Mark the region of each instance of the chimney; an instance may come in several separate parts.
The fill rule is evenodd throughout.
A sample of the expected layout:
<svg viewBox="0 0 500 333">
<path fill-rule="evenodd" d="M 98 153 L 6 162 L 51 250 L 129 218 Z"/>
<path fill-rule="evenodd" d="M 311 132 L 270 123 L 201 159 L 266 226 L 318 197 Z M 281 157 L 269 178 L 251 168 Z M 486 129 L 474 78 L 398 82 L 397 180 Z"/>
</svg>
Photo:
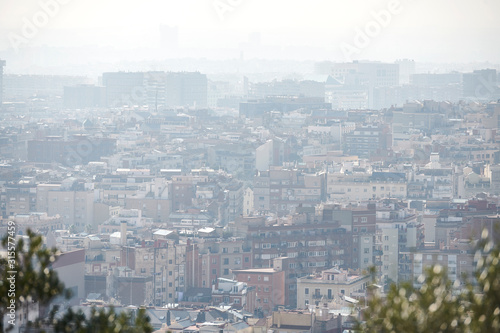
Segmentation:
<svg viewBox="0 0 500 333">
<path fill-rule="evenodd" d="M 126 245 L 127 235 L 127 223 L 126 221 L 122 221 L 120 227 L 121 245 L 124 246 Z"/>
</svg>

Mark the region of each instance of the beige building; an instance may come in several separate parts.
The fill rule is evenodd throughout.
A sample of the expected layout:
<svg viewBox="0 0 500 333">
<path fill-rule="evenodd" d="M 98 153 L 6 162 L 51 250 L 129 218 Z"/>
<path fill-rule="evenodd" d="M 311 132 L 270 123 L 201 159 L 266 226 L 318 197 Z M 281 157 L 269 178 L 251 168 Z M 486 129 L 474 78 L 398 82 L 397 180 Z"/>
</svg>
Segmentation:
<svg viewBox="0 0 500 333">
<path fill-rule="evenodd" d="M 309 305 L 323 303 L 326 301 L 338 300 L 346 296 L 350 297 L 357 296 L 363 296 L 365 292 L 366 288 L 370 281 L 369 275 L 353 275 L 346 271 L 333 268 L 326 270 L 315 276 L 311 275 L 297 279 L 297 308 L 302 308 L 307 309 Z"/>
<path fill-rule="evenodd" d="M 78 231 L 83 231 L 85 226 L 89 223 L 96 230 L 98 225 L 93 225 L 93 213 L 94 201 L 93 192 L 84 190 L 78 191 L 64 189 L 60 184 L 41 184 L 37 186 L 37 212 L 46 212 L 50 216 L 60 215 L 63 221 L 66 226 L 75 225 Z"/>
<path fill-rule="evenodd" d="M 54 231 L 59 229 L 63 229 L 63 224 L 62 219 L 58 216 L 50 216 L 46 213 L 30 213 L 26 214 L 19 214 L 15 216 L 13 220 L 16 222 L 16 227 L 18 231 L 21 230 L 25 233 L 28 228 L 36 232 L 45 234 L 50 231 Z"/>
<path fill-rule="evenodd" d="M 452 281 L 463 278 L 464 275 L 471 279 L 476 268 L 475 250 L 468 239 L 461 240 L 456 239 L 451 241 L 448 245 L 444 246 L 440 249 L 430 249 L 418 250 L 415 252 L 405 252 L 400 254 L 400 280 L 412 281 L 416 287 L 419 285 L 418 278 L 421 275 L 428 269 L 435 265 L 439 265 L 445 268 L 449 279 Z"/>
<path fill-rule="evenodd" d="M 36 185 L 26 184 L 17 184 L 12 186 L 4 185 L 0 190 L 0 200 L 5 206 L 5 217 L 14 216 L 20 214 L 28 214 L 36 210 Z"/>
<path fill-rule="evenodd" d="M 129 268 L 134 271 L 134 276 L 153 277 L 152 282 L 155 294 L 150 297 L 157 305 L 162 306 L 168 303 L 174 303 L 176 295 L 176 273 L 176 253 L 173 242 L 169 240 L 155 240 L 156 246 L 134 247 L 122 247 L 122 251 L 120 257 L 121 265 Z"/>
<path fill-rule="evenodd" d="M 327 193 L 330 199 L 335 200 L 342 200 L 355 201 L 386 198 L 405 198 L 407 194 L 407 183 L 403 182 L 388 182 L 363 180 L 357 181 L 346 181 L 328 177 L 327 188 Z"/>
<path fill-rule="evenodd" d="M 243 216 L 248 216 L 252 214 L 254 210 L 254 195 L 253 190 L 249 187 L 247 187 L 244 192 L 243 209 Z"/>
</svg>

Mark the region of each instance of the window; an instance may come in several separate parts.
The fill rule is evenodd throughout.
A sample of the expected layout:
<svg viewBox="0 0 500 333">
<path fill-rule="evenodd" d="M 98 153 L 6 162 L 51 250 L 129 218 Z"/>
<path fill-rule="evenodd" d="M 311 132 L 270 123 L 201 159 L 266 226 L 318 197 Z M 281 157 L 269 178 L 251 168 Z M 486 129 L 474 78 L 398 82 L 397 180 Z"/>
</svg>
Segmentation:
<svg viewBox="0 0 500 333">
<path fill-rule="evenodd" d="M 309 295 L 309 288 L 305 288 L 305 295 Z"/>
<path fill-rule="evenodd" d="M 366 223 L 367 221 L 367 217 L 361 217 L 361 221 L 362 223 Z"/>
<path fill-rule="evenodd" d="M 389 246 L 387 245 L 384 246 L 384 251 L 389 251 Z"/>
<path fill-rule="evenodd" d="M 387 241 L 389 240 L 389 236 L 385 235 L 387 236 L 384 236 L 384 240 Z"/>
<path fill-rule="evenodd" d="M 216 269 L 212 269 L 212 274 L 215 275 L 217 274 L 217 270 Z"/>
<path fill-rule="evenodd" d="M 229 275 L 229 269 L 225 268 L 227 269 L 224 269 L 224 273 L 223 274 L 225 275 Z"/>
<path fill-rule="evenodd" d="M 229 265 L 229 258 L 224 258 L 223 261 L 224 266 L 225 265 Z"/>
<path fill-rule="evenodd" d="M 245 263 L 248 263 L 249 261 L 249 257 L 245 257 L 244 260 Z"/>
<path fill-rule="evenodd" d="M 269 281 L 269 277 L 268 276 L 264 276 L 264 281 Z"/>
<path fill-rule="evenodd" d="M 364 253 L 367 254 L 370 252 L 369 249 L 370 248 L 364 248 Z"/>
<path fill-rule="evenodd" d="M 264 303 L 268 303 L 268 299 L 266 298 L 264 298 Z"/>
</svg>

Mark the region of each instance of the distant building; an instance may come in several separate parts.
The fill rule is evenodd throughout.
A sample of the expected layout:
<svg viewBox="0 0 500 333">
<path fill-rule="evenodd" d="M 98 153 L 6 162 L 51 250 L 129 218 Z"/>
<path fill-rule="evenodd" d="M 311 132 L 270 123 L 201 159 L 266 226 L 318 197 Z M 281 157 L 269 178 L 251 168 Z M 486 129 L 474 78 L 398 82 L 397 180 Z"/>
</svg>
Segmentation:
<svg viewBox="0 0 500 333">
<path fill-rule="evenodd" d="M 54 97 L 62 97 L 64 94 L 64 87 L 68 86 L 72 86 L 89 83 L 87 77 L 77 76 L 49 75 L 20 75 L 10 74 L 4 76 L 4 100 L 17 101 L 23 101 L 28 98 L 35 96 Z"/>
<path fill-rule="evenodd" d="M 324 271 L 319 274 L 303 277 L 297 279 L 297 308 L 307 309 L 311 305 L 316 305 L 334 300 L 341 300 L 346 297 L 364 297 L 366 288 L 370 281 L 370 277 L 367 275 L 349 273 L 348 271 L 333 268 Z"/>
<path fill-rule="evenodd" d="M 113 271 L 108 280 L 110 281 L 107 290 L 108 296 L 119 300 L 121 304 L 136 305 L 149 305 L 153 303 L 153 276 L 141 276 L 134 275 L 133 271 L 126 267 L 116 267 Z"/>
<path fill-rule="evenodd" d="M 2 109 L 3 97 L 4 92 L 3 83 L 3 68 L 6 64 L 6 61 L 4 60 L 0 60 L 0 110 Z"/>
<path fill-rule="evenodd" d="M 170 107 L 191 107 L 200 108 L 207 107 L 208 99 L 208 83 L 206 75 L 198 72 L 168 72 L 166 75 L 166 104 Z"/>
<path fill-rule="evenodd" d="M 294 169 L 288 169 L 281 167 L 271 167 L 269 171 L 260 171 L 254 178 L 253 190 L 254 192 L 254 210 L 259 211 L 271 211 L 276 212 L 282 215 L 294 211 L 298 206 L 309 207 L 314 207 L 315 204 L 326 198 L 326 173 L 306 174 Z"/>
<path fill-rule="evenodd" d="M 488 101 L 496 99 L 500 96 L 498 84 L 497 79 L 497 74 L 496 69 L 484 69 L 480 70 L 476 70 L 471 73 L 463 73 L 463 96 L 477 100 Z"/>
<path fill-rule="evenodd" d="M 83 231 L 85 226 L 91 224 L 95 230 L 98 226 L 94 224 L 93 217 L 93 201 L 94 197 L 92 191 L 88 191 L 80 187 L 76 187 L 66 188 L 61 186 L 61 184 L 39 184 L 37 188 L 36 207 L 38 212 L 46 212 L 49 216 L 53 216 L 57 215 L 61 216 L 63 223 L 68 227 L 74 224 L 78 231 Z"/>
<path fill-rule="evenodd" d="M 79 109 L 95 107 L 106 107 L 106 88 L 92 85 L 79 85 L 77 86 L 68 86 L 64 87 L 64 107 L 70 109 Z"/>
<path fill-rule="evenodd" d="M 107 73 L 103 73 L 102 80 L 104 87 L 106 87 L 106 103 L 108 107 L 117 107 L 125 105 L 143 105 L 146 100 L 146 95 L 144 85 L 144 73 L 140 72 L 109 72 Z"/>
<path fill-rule="evenodd" d="M 452 72 L 450 73 L 422 73 L 414 74 L 410 76 L 410 84 L 417 86 L 422 86 L 435 87 L 446 86 L 456 84 L 461 84 L 461 74 L 457 72 Z"/>
<path fill-rule="evenodd" d="M 353 131 L 345 135 L 344 140 L 344 153 L 352 155 L 356 155 L 360 157 L 369 157 L 379 151 L 383 151 L 391 147 L 391 134 L 389 128 L 385 126 L 364 125 L 360 125 Z"/>
<path fill-rule="evenodd" d="M 0 200 L 1 204 L 0 208 L 2 217 L 6 218 L 12 216 L 19 214 L 27 214 L 36 211 L 36 185 L 33 183 L 13 183 L 4 185 L 1 193 L 0 194 Z"/>
<path fill-rule="evenodd" d="M 261 312 L 265 315 L 269 314 L 278 306 L 283 306 L 285 303 L 285 271 L 278 271 L 272 268 L 260 268 L 258 269 L 253 269 L 233 270 L 237 281 L 244 282 L 249 286 L 255 288 L 256 296 L 255 309 L 251 309 L 254 311 L 256 310 Z"/>
<path fill-rule="evenodd" d="M 155 306 L 163 306 L 168 303 L 172 303 L 177 301 L 176 279 L 178 274 L 176 270 L 176 251 L 172 240 L 157 240 L 152 244 L 148 244 L 141 247 L 122 247 L 120 256 L 121 266 L 125 266 L 133 270 L 133 276 L 152 277 L 152 282 L 153 286 L 151 295 L 145 295 L 151 298 Z"/>
<path fill-rule="evenodd" d="M 116 140 L 107 138 L 94 138 L 83 135 L 78 135 L 69 140 L 65 140 L 60 136 L 49 136 L 41 140 L 32 140 L 28 141 L 28 160 L 34 162 L 52 163 L 54 162 L 69 166 L 83 164 L 93 161 L 99 161 L 102 156 L 109 156 L 115 151 Z"/>
<path fill-rule="evenodd" d="M 251 313 L 255 309 L 256 295 L 255 288 L 248 287 L 247 283 L 229 279 L 222 278 L 218 278 L 217 289 L 214 284 L 212 291 L 212 302 L 216 305 L 230 305 L 236 309 L 243 309 L 246 311 Z"/>
<path fill-rule="evenodd" d="M 252 98 L 265 98 L 269 96 L 292 96 L 315 97 L 323 98 L 325 92 L 324 88 L 326 83 L 322 82 L 313 81 L 309 80 L 305 81 L 285 80 L 280 81 L 266 82 L 252 84 L 249 93 Z"/>
<path fill-rule="evenodd" d="M 400 60 L 396 60 L 395 63 L 399 65 L 399 84 L 407 84 L 410 82 L 411 74 L 412 76 L 415 72 L 415 61 L 411 59 L 402 59 Z"/>
<path fill-rule="evenodd" d="M 325 101 L 332 104 L 332 109 L 342 110 L 355 109 L 367 109 L 369 105 L 369 90 L 367 86 L 363 84 L 356 84 L 349 82 L 339 81 L 343 79 L 329 76 L 326 82 L 325 89 Z"/>
<path fill-rule="evenodd" d="M 332 67 L 331 76 L 341 82 L 345 85 L 349 85 L 353 87 L 366 88 L 368 92 L 368 108 L 373 108 L 373 89 L 377 87 L 398 86 L 399 84 L 399 64 L 395 64 L 375 62 L 365 62 L 356 61 L 349 63 L 335 63 Z"/>
<path fill-rule="evenodd" d="M 426 249 L 409 252 L 402 252 L 400 256 L 399 277 L 400 281 L 411 281 L 417 288 L 421 284 L 418 280 L 419 276 L 425 273 L 425 270 L 433 266 L 438 265 L 445 268 L 451 282 L 460 279 L 464 276 L 471 278 L 476 268 L 476 260 L 474 256 L 475 251 L 471 248 L 469 242 L 466 241 L 461 243 L 456 243 L 445 249 Z"/>
<path fill-rule="evenodd" d="M 268 97 L 264 99 L 256 100 L 249 100 L 249 101 L 240 103 L 239 112 L 240 115 L 248 118 L 256 118 L 264 116 L 267 113 L 271 111 L 277 111 L 282 113 L 286 113 L 303 108 L 311 110 L 331 109 L 331 103 L 324 103 L 324 98 L 312 97 L 281 96 L 275 96 L 273 97 Z"/>
<path fill-rule="evenodd" d="M 256 166 L 255 168 L 259 171 L 265 171 L 269 170 L 270 166 L 281 166 L 285 160 L 285 147 L 286 143 L 282 140 L 276 139 L 277 138 L 270 140 L 256 148 L 255 156 L 256 162 Z"/>
</svg>

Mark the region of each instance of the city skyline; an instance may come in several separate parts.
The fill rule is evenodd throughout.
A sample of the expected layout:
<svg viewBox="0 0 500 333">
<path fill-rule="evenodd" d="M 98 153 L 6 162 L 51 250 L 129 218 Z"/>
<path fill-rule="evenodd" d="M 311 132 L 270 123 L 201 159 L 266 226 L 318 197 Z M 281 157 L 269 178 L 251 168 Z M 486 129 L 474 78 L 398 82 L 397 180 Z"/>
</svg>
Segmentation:
<svg viewBox="0 0 500 333">
<path fill-rule="evenodd" d="M 174 2 L 147 1 L 138 6 L 132 2 L 109 1 L 105 3 L 52 0 L 32 1 L 22 7 L 4 2 L 0 4 L 0 58 L 6 59 L 13 68 L 25 69 L 31 66 L 31 73 L 36 74 L 37 67 L 51 67 L 66 56 L 65 62 L 77 66 L 85 63 L 114 62 L 157 62 L 165 59 L 186 58 L 221 60 L 226 59 L 278 59 L 304 61 L 317 61 L 326 60 L 338 62 L 367 59 L 387 62 L 407 58 L 422 63 L 468 63 L 481 62 L 500 63 L 500 49 L 497 45 L 494 32 L 498 30 L 499 24 L 494 14 L 500 11 L 500 4 L 494 1 L 439 1 L 381 0 L 368 3 L 360 1 L 346 3 L 319 1 L 308 3 L 297 1 L 250 2 L 225 0 Z"/>
</svg>

